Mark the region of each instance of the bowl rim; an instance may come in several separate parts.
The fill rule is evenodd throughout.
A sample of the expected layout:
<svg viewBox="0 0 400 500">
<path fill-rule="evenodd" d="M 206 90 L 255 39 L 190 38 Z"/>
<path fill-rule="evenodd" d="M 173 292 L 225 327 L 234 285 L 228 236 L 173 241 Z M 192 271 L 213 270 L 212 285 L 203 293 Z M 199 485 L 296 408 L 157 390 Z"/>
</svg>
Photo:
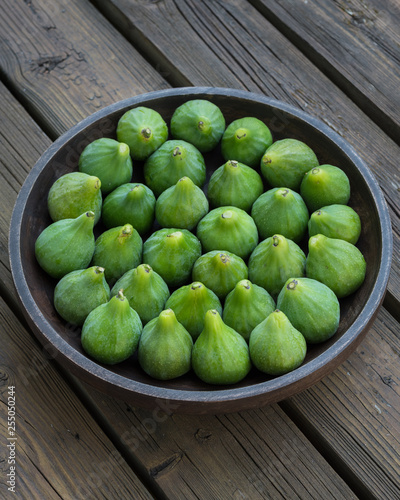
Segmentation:
<svg viewBox="0 0 400 500">
<path fill-rule="evenodd" d="M 106 106 L 85 118 L 65 132 L 50 145 L 37 161 L 26 178 L 18 194 L 11 218 L 9 234 L 9 256 L 12 275 L 24 315 L 42 344 L 54 346 L 56 350 L 53 358 L 66 363 L 76 375 L 89 374 L 95 386 L 97 381 L 119 389 L 115 395 L 135 396 L 156 401 L 167 400 L 179 403 L 208 404 L 235 402 L 277 394 L 273 401 L 279 401 L 278 393 L 286 388 L 285 398 L 295 394 L 298 384 L 314 373 L 314 380 L 311 385 L 333 370 L 344 361 L 343 357 L 362 332 L 370 327 L 383 301 L 389 278 L 393 247 L 393 240 L 390 216 L 386 201 L 375 177 L 353 147 L 335 131 L 321 120 L 287 103 L 258 93 L 235 89 L 216 87 L 180 87 L 176 88 L 157 90 L 131 97 Z M 212 95 L 238 98 L 267 105 L 308 123 L 328 139 L 336 144 L 362 174 L 372 195 L 379 215 L 382 240 L 380 266 L 371 292 L 362 310 L 351 326 L 345 331 L 341 337 L 322 353 L 307 363 L 287 374 L 248 386 L 218 389 L 214 387 L 210 391 L 169 388 L 148 384 L 124 377 L 98 364 L 79 352 L 58 334 L 41 312 L 30 292 L 24 273 L 21 255 L 21 233 L 11 229 L 20 226 L 27 201 L 39 175 L 58 150 L 88 126 L 110 114 L 152 101 L 174 96 L 192 99 L 206 97 Z M 332 369 L 324 370 L 327 365 L 331 365 Z"/>
</svg>

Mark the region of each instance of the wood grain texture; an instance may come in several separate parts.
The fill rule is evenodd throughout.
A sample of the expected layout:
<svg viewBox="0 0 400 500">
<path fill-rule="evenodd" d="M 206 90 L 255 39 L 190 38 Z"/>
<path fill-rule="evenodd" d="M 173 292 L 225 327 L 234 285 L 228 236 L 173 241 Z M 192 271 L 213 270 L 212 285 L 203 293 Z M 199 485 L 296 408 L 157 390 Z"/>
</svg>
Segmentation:
<svg viewBox="0 0 400 500">
<path fill-rule="evenodd" d="M 251 0 L 251 3 L 263 13 L 280 29 L 319 67 L 334 81 L 370 116 L 398 143 L 400 135 L 400 120 L 397 111 L 400 105 L 400 96 L 398 90 L 400 75 L 400 34 L 398 28 L 400 21 L 400 6 L 397 0 L 342 0 L 330 1 L 310 0 L 303 2 L 280 0 Z"/>
<path fill-rule="evenodd" d="M 304 430 L 308 436 L 326 456 L 334 456 L 340 458 L 339 467 L 351 484 L 363 485 L 363 498 L 387 499 L 400 497 L 400 459 L 398 451 L 400 447 L 400 377 L 398 366 L 400 351 L 399 323 L 383 309 L 369 334 L 360 346 L 341 367 L 312 388 L 288 400 L 284 406 Z"/>
<path fill-rule="evenodd" d="M 0 379 L 1 461 L 0 497 L 11 498 L 6 480 L 9 469 L 8 459 L 10 455 L 7 445 L 9 435 L 7 427 L 8 411 L 8 386 L 15 386 L 16 442 L 15 456 L 16 464 L 16 492 L 18 498 L 64 498 L 85 499 L 108 498 L 112 499 L 129 498 L 148 499 L 152 497 L 118 451 L 103 433 L 81 402 L 74 394 L 54 366 L 51 349 L 41 348 L 21 325 L 1 298 L 0 301 L 0 335 L 2 347 L 0 354 Z"/>
<path fill-rule="evenodd" d="M 126 404 L 104 396 L 83 384 L 82 389 L 95 408 L 100 409 L 105 418 L 104 425 L 109 425 L 115 441 L 126 447 L 132 461 L 139 460 L 145 471 L 165 493 L 166 497 L 172 500 L 176 498 L 221 500 L 236 499 L 323 499 L 356 498 L 321 456 L 308 442 L 276 404 L 259 410 L 215 416 L 192 416 L 170 414 L 175 410 L 173 405 L 161 406 L 152 411 L 134 408 Z"/>
<path fill-rule="evenodd" d="M 123 37 L 119 35 L 88 1 L 72 1 L 67 4 L 61 1 L 39 0 L 28 2 L 5 0 L 0 11 L 0 29 L 1 71 L 8 84 L 25 104 L 53 139 L 86 116 L 111 103 L 151 89 L 163 88 L 167 85 L 162 78 Z"/>
<path fill-rule="evenodd" d="M 137 44 L 165 70 L 166 78 L 180 84 L 205 85 L 240 88 L 263 93 L 297 106 L 320 119 L 352 144 L 366 162 L 377 178 L 389 204 L 394 233 L 394 249 L 393 270 L 389 285 L 389 293 L 397 305 L 400 301 L 400 176 L 398 168 L 399 147 L 342 92 L 254 8 L 246 0 L 232 0 L 228 2 L 217 0 L 206 2 L 176 0 L 157 2 L 143 2 L 139 0 L 95 0 L 96 4 L 113 20 L 133 43 Z M 185 80 L 178 79 L 181 73 L 185 73 Z M 188 58 L 187 46 L 192 47 Z M 179 31 L 179 43 L 175 40 Z"/>
</svg>

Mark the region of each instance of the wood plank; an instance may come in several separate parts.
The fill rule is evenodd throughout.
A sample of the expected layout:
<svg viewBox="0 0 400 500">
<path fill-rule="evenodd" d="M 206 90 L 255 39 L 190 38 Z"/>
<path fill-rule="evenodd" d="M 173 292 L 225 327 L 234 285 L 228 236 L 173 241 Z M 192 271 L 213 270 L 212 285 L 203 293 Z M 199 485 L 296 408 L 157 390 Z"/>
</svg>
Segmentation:
<svg viewBox="0 0 400 500">
<path fill-rule="evenodd" d="M 238 87 L 266 94 L 294 105 L 319 118 L 352 144 L 376 176 L 388 202 L 394 231 L 393 269 L 389 284 L 389 295 L 394 306 L 391 310 L 400 316 L 400 215 L 399 202 L 400 176 L 398 168 L 399 147 L 341 91 L 255 9 L 246 0 L 237 0 L 226 2 L 215 0 L 205 2 L 177 0 L 170 2 L 145 3 L 140 0 L 95 0 L 96 5 L 124 32 L 126 37 L 146 51 L 147 57 L 154 58 L 167 75 L 172 75 L 175 84 L 180 82 L 179 75 L 185 74 L 184 84 Z M 165 62 L 160 62 L 161 53 Z"/>
<path fill-rule="evenodd" d="M 135 408 L 99 393 L 83 384 L 82 389 L 96 409 L 100 409 L 105 418 L 104 425 L 109 425 L 115 441 L 126 447 L 131 460 L 139 459 L 144 469 L 169 498 L 224 500 L 237 499 L 298 499 L 357 498 L 348 487 L 316 450 L 309 446 L 309 442 L 276 404 L 258 410 L 214 416 L 179 415 L 173 414 L 174 406 L 161 407 L 151 411 Z"/>
<path fill-rule="evenodd" d="M 252 4 L 256 7 L 337 84 L 398 143 L 400 135 L 400 120 L 397 111 L 400 105 L 400 96 L 398 90 L 400 75 L 400 36 L 398 28 L 400 21 L 400 7 L 397 0 L 339 0 L 334 2 L 327 0 L 309 0 L 305 2 L 299 2 L 283 0 L 251 0 Z"/>
<path fill-rule="evenodd" d="M 163 88 L 167 86 L 164 80 L 123 37 L 119 35 L 98 11 L 87 1 L 53 2 L 49 0 L 37 0 L 33 2 L 16 2 L 5 0 L 0 11 L 0 24 L 1 70 L 8 84 L 53 139 L 86 116 L 116 101 L 153 89 Z"/>
<path fill-rule="evenodd" d="M 8 490 L 7 475 L 11 469 L 8 460 L 15 460 L 16 490 L 17 498 L 108 498 L 113 499 L 128 498 L 149 499 L 153 498 L 121 455 L 99 427 L 83 404 L 74 394 L 55 368 L 51 353 L 40 347 L 18 321 L 2 299 L 0 299 L 0 332 L 2 343 L 0 354 L 1 373 L 0 377 L 1 403 L 0 408 L 2 455 L 2 478 L 0 482 L 0 497 L 11 498 L 11 494 Z M 11 436 L 7 424 L 9 416 L 15 418 L 15 435 Z M 12 385 L 15 391 L 9 405 L 9 389 Z M 14 443 L 15 449 L 10 448 Z"/>
<path fill-rule="evenodd" d="M 346 362 L 334 372 L 312 388 L 288 400 L 283 406 L 301 427 L 305 433 L 323 454 L 335 460 L 339 458 L 337 469 L 349 483 L 364 489 L 361 497 L 386 500 L 390 498 L 400 498 L 400 377 L 399 362 L 400 350 L 399 323 L 382 308 L 377 320 L 364 341 Z"/>
</svg>

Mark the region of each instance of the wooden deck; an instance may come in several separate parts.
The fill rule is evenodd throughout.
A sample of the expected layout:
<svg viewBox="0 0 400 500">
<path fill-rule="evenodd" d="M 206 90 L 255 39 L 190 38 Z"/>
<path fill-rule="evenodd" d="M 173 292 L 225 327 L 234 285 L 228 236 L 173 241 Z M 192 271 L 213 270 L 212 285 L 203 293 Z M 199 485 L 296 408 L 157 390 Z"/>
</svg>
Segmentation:
<svg viewBox="0 0 400 500">
<path fill-rule="evenodd" d="M 400 498 L 400 122 L 400 4 L 394 0 L 356 0 L 287 2 L 282 0 L 231 0 L 227 1 L 167 0 L 69 0 L 3 0 L 0 9 L 0 97 L 0 166 L 0 302 L 1 462 L 0 498 L 13 498 L 8 490 L 9 457 L 7 415 L 8 387 L 15 386 L 16 408 L 16 498 L 54 499 L 235 499 L 372 499 L 395 500 Z M 394 238 L 393 266 L 384 305 L 364 341 L 342 366 L 311 388 L 283 402 L 256 410 L 213 416 L 175 415 L 172 407 L 151 411 L 135 408 L 96 391 L 62 369 L 49 351 L 36 340 L 24 321 L 11 277 L 8 252 L 8 234 L 12 210 L 18 193 L 30 169 L 52 141 L 83 118 L 116 101 L 153 90 L 190 85 L 238 88 L 258 92 L 290 103 L 325 122 L 355 148 L 377 178 L 389 206 Z"/>
</svg>

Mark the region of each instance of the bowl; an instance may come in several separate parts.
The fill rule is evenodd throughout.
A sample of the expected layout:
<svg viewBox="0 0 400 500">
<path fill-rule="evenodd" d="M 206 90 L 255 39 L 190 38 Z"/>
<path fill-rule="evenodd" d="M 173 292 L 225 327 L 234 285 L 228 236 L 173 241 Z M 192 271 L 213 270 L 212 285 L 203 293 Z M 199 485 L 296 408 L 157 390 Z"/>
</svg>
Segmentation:
<svg viewBox="0 0 400 500">
<path fill-rule="evenodd" d="M 389 214 L 383 195 L 373 175 L 352 147 L 326 124 L 290 105 L 262 95 L 234 89 L 189 87 L 157 91 L 133 97 L 111 105 L 86 118 L 56 140 L 36 163 L 22 187 L 17 199 L 12 216 L 9 243 L 10 262 L 13 278 L 26 320 L 50 356 L 73 374 L 104 393 L 133 405 L 150 409 L 163 408 L 169 412 L 200 414 L 230 412 L 256 408 L 283 400 L 308 388 L 339 366 L 360 343 L 375 319 L 384 297 L 390 270 L 392 250 L 392 235 Z M 343 169 L 349 177 L 352 189 L 350 204 L 361 217 L 362 232 L 357 245 L 366 259 L 367 271 L 364 283 L 354 294 L 341 301 L 341 317 L 338 331 L 330 340 L 309 348 L 305 361 L 299 368 L 283 376 L 269 377 L 253 369 L 243 381 L 231 386 L 214 386 L 203 383 L 192 373 L 170 381 L 158 381 L 146 375 L 138 365 L 136 358 L 114 366 L 106 366 L 92 360 L 83 352 L 80 342 L 80 329 L 66 324 L 57 314 L 53 305 L 53 295 L 55 280 L 47 276 L 35 259 L 34 246 L 36 238 L 51 221 L 48 214 L 46 200 L 49 189 L 55 180 L 65 173 L 76 171 L 80 154 L 88 143 L 101 137 L 115 138 L 117 122 L 124 112 L 138 106 L 146 106 L 158 111 L 168 124 L 174 110 L 181 104 L 190 99 L 208 99 L 220 107 L 228 124 L 235 119 L 246 116 L 254 116 L 264 121 L 269 127 L 275 140 L 290 137 L 304 141 L 314 150 L 321 164 L 333 164 Z M 205 155 L 208 176 L 224 162 L 218 148 L 214 152 Z M 134 181 L 141 181 L 141 168 L 138 164 L 134 176 Z"/>
</svg>

